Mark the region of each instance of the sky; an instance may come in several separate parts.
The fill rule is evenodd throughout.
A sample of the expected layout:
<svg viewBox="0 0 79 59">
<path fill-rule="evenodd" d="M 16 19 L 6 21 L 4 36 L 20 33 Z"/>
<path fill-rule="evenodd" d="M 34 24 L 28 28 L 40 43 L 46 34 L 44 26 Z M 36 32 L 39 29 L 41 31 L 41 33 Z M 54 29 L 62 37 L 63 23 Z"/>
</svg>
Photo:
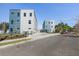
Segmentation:
<svg viewBox="0 0 79 59">
<path fill-rule="evenodd" d="M 38 23 L 38 28 L 41 29 L 42 27 L 43 21 L 48 19 L 49 20 L 54 20 L 55 24 L 60 23 L 58 22 L 63 22 L 68 24 L 70 26 L 74 26 L 76 24 L 77 20 L 79 17 L 79 4 L 77 3 L 0 3 L 0 22 L 9 22 L 9 10 L 12 9 L 34 9 L 35 11 L 36 16 Z"/>
</svg>

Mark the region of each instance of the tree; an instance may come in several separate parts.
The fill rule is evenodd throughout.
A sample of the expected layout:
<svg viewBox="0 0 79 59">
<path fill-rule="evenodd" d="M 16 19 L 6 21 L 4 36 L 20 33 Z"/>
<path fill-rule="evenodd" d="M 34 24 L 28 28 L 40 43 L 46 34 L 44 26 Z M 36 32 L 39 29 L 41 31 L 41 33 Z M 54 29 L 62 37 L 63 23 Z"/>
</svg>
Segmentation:
<svg viewBox="0 0 79 59">
<path fill-rule="evenodd" d="M 0 30 L 2 30 L 2 24 L 0 24 Z"/>
<path fill-rule="evenodd" d="M 63 31 L 63 28 L 64 24 L 63 23 L 59 23 L 59 24 L 55 26 L 55 32 L 59 32 Z"/>
<path fill-rule="evenodd" d="M 55 32 L 60 32 L 58 33 L 69 31 L 71 31 L 72 28 L 69 26 L 67 25 L 69 24 L 65 24 L 62 22 L 60 23 L 59 24 L 55 26 Z"/>
<path fill-rule="evenodd" d="M 4 31 L 5 34 L 9 28 L 9 23 L 5 22 L 2 22 L 0 25 L 0 30 Z"/>
</svg>

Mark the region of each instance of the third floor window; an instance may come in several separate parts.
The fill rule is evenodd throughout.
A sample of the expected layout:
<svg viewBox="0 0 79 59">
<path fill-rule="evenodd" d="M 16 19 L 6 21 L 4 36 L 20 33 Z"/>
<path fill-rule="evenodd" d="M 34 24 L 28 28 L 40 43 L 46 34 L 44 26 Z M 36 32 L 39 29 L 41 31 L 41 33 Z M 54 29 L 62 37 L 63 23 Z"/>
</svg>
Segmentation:
<svg viewBox="0 0 79 59">
<path fill-rule="evenodd" d="M 32 13 L 30 13 L 30 17 L 32 17 Z"/>
<path fill-rule="evenodd" d="M 15 12 L 11 12 L 12 16 L 14 13 Z"/>
<path fill-rule="evenodd" d="M 26 17 L 26 13 L 24 13 L 24 17 Z"/>
</svg>

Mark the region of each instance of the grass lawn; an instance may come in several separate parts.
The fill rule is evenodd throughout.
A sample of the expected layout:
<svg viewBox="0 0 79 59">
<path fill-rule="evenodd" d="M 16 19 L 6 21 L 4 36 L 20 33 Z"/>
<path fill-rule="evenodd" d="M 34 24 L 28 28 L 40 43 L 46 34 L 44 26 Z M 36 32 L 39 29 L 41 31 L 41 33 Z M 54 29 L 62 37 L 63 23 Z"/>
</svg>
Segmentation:
<svg viewBox="0 0 79 59">
<path fill-rule="evenodd" d="M 11 44 L 15 44 L 21 42 L 28 40 L 31 40 L 31 38 L 29 38 L 27 39 L 20 40 L 9 42 L 0 42 L 0 46 Z"/>
</svg>

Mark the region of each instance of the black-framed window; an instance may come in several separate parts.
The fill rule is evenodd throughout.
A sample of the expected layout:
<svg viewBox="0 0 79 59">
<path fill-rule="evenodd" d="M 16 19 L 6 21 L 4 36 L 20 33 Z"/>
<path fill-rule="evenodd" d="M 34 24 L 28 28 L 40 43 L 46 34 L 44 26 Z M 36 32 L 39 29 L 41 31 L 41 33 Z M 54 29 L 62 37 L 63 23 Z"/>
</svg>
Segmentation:
<svg viewBox="0 0 79 59">
<path fill-rule="evenodd" d="M 52 28 L 54 27 L 52 26 L 51 26 Z"/>
<path fill-rule="evenodd" d="M 31 20 L 30 19 L 28 23 L 31 24 Z"/>
<path fill-rule="evenodd" d="M 18 18 L 20 15 L 19 11 L 17 14 Z"/>
<path fill-rule="evenodd" d="M 49 23 L 50 25 L 50 22 Z"/>
<path fill-rule="evenodd" d="M 30 29 L 32 28 L 27 28 Z"/>
<path fill-rule="evenodd" d="M 30 13 L 30 17 L 32 17 L 32 13 Z"/>
<path fill-rule="evenodd" d="M 18 18 L 17 22 L 21 21 L 19 20 Z"/>
<path fill-rule="evenodd" d="M 11 20 L 11 24 L 15 23 L 13 22 L 15 21 Z"/>
<path fill-rule="evenodd" d="M 10 28 L 10 31 L 13 32 L 13 28 Z"/>
<path fill-rule="evenodd" d="M 53 24 L 53 22 L 50 23 Z"/>
<path fill-rule="evenodd" d="M 21 28 L 16 28 L 19 30 Z"/>
<path fill-rule="evenodd" d="M 14 14 L 14 12 L 11 12 L 11 14 Z"/>
<path fill-rule="evenodd" d="M 26 17 L 26 13 L 24 13 L 24 17 Z"/>
</svg>

